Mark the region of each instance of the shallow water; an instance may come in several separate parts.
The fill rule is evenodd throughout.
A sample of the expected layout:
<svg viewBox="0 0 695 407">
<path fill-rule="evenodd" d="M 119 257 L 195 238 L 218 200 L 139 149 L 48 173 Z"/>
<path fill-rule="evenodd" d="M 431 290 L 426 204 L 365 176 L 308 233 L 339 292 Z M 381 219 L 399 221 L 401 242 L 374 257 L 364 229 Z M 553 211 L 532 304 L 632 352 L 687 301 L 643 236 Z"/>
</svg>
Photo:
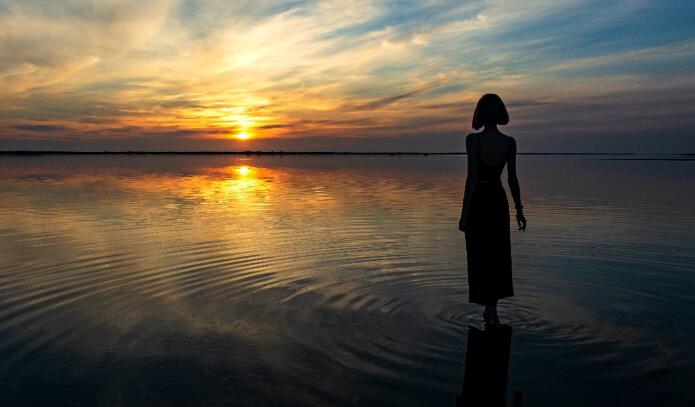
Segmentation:
<svg viewBox="0 0 695 407">
<path fill-rule="evenodd" d="M 469 324 L 480 326 L 480 308 L 467 302 L 466 264 L 463 234 L 457 230 L 465 171 L 465 156 L 80 156 L 0 157 L 0 389 L 3 404 L 204 405 L 308 405 L 453 406 L 462 390 Z M 691 386 L 695 378 L 695 231 L 695 161 L 615 161 L 593 156 L 520 156 L 518 166 L 529 228 L 525 233 L 512 230 L 516 297 L 501 302 L 501 315 L 513 328 L 506 400 L 520 397 L 527 406 L 645 405 L 694 405 Z"/>
</svg>

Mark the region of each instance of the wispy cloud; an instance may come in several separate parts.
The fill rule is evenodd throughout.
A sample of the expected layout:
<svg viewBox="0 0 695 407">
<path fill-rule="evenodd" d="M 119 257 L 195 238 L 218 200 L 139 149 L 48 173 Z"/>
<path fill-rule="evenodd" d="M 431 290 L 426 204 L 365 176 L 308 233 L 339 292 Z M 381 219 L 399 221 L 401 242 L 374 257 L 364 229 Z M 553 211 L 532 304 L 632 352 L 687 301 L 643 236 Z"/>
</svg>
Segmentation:
<svg viewBox="0 0 695 407">
<path fill-rule="evenodd" d="M 258 139 L 299 138 L 310 144 L 311 137 L 400 137 L 404 135 L 445 135 L 468 132 L 473 105 L 482 92 L 499 92 L 508 103 L 513 116 L 510 130 L 539 143 L 555 142 L 551 135 L 561 130 L 581 136 L 595 129 L 607 134 L 666 126 L 678 130 L 691 123 L 682 117 L 695 113 L 695 106 L 687 99 L 677 109 L 683 115 L 676 117 L 658 106 L 666 102 L 654 96 L 675 89 L 682 95 L 695 90 L 691 66 L 695 61 L 695 26 L 679 23 L 695 16 L 687 2 L 606 1 L 602 2 L 538 0 L 520 3 L 512 0 L 468 1 L 343 1 L 281 0 L 265 2 L 209 0 L 70 0 L 55 2 L 36 0 L 6 0 L 0 3 L 0 84 L 5 102 L 0 106 L 0 138 L 120 140 L 138 137 L 166 144 L 167 137 L 198 140 L 201 149 L 235 133 L 252 131 Z M 600 116 L 605 105 L 594 101 L 610 99 L 612 108 L 636 113 L 613 116 L 631 122 L 595 125 L 575 119 L 583 114 Z M 631 103 L 635 95 L 650 95 L 641 105 Z"/>
</svg>

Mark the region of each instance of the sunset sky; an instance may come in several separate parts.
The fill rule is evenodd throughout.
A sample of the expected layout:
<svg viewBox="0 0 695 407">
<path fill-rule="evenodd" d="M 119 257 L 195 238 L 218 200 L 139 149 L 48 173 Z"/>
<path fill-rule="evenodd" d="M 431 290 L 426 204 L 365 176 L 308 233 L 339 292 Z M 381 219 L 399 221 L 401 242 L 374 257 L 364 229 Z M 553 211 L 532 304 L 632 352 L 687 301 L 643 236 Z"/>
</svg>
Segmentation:
<svg viewBox="0 0 695 407">
<path fill-rule="evenodd" d="M 78 0 L 0 0 L 0 150 L 31 149 L 104 150 L 245 150 L 462 151 L 476 100 L 485 92 L 498 93 L 508 105 L 512 123 L 503 130 L 517 138 L 520 151 L 578 151 L 695 152 L 695 6 L 692 1 L 405 1 L 368 1 Z"/>
</svg>

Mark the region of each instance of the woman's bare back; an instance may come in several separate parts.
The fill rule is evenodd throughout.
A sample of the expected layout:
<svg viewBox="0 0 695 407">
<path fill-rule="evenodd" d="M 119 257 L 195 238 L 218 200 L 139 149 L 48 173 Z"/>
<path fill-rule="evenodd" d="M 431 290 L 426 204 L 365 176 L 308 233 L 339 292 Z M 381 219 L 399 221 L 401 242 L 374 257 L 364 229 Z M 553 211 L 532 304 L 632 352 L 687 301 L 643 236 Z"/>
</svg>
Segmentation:
<svg viewBox="0 0 695 407">
<path fill-rule="evenodd" d="M 511 138 L 495 130 L 496 131 L 484 131 L 480 133 L 480 155 L 479 159 L 484 163 L 491 166 L 498 166 L 502 165 L 508 161 L 511 142 Z"/>
</svg>

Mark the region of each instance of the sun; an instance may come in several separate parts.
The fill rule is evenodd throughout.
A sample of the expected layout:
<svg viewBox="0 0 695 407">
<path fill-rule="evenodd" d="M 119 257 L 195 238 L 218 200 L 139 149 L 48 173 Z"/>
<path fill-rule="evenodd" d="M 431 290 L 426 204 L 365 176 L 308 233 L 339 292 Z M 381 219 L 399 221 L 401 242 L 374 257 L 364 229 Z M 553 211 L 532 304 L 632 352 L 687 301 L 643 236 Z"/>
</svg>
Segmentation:
<svg viewBox="0 0 695 407">
<path fill-rule="evenodd" d="M 244 131 L 237 133 L 234 137 L 237 139 L 242 140 L 246 140 L 250 138 L 250 134 L 248 132 Z"/>
</svg>

